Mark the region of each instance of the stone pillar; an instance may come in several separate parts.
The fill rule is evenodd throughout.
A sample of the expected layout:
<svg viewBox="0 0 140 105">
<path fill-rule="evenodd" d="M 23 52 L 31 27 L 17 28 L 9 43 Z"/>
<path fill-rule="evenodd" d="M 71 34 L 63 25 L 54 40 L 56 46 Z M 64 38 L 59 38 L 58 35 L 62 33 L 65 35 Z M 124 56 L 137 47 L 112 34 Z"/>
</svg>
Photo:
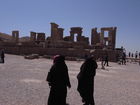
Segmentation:
<svg viewBox="0 0 140 105">
<path fill-rule="evenodd" d="M 112 45 L 113 43 L 112 42 L 113 30 L 111 30 L 109 31 L 108 42 L 108 48 L 111 49 L 112 49 Z"/>
<path fill-rule="evenodd" d="M 96 43 L 97 30 L 97 28 L 93 28 L 91 31 L 91 45 L 95 45 Z"/>
<path fill-rule="evenodd" d="M 64 29 L 62 28 L 58 28 L 58 32 L 60 40 L 63 40 L 63 33 Z"/>
<path fill-rule="evenodd" d="M 113 46 L 112 44 L 113 49 L 115 49 L 116 43 L 116 33 L 117 27 L 114 27 L 112 39 L 112 42 Z"/>
<path fill-rule="evenodd" d="M 36 39 L 36 32 L 30 32 L 30 41 L 36 41 L 37 37 Z"/>
<path fill-rule="evenodd" d="M 102 46 L 104 43 L 104 30 L 101 30 L 100 37 L 100 42 Z"/>
<path fill-rule="evenodd" d="M 72 32 L 70 32 L 70 35 L 71 39 L 70 40 L 74 42 L 74 33 Z"/>
<path fill-rule="evenodd" d="M 15 39 L 15 42 L 18 42 L 19 40 L 19 31 L 12 31 L 12 36 L 14 41 Z"/>
<path fill-rule="evenodd" d="M 37 33 L 37 41 L 41 42 L 45 42 L 45 33 Z"/>
<path fill-rule="evenodd" d="M 91 45 L 94 45 L 94 27 L 91 31 Z"/>
<path fill-rule="evenodd" d="M 58 33 L 58 26 L 60 26 L 54 23 L 50 23 L 51 25 L 51 36 L 52 40 L 53 40 L 57 39 Z"/>
<path fill-rule="evenodd" d="M 78 34 L 78 36 L 82 36 L 82 32 L 81 30 Z"/>
</svg>

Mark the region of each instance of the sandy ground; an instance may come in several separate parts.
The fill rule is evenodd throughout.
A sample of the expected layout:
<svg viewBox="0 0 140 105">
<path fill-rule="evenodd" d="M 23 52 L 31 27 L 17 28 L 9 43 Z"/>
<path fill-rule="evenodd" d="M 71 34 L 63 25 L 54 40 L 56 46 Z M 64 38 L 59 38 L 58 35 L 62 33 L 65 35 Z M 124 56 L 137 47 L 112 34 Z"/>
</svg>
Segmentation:
<svg viewBox="0 0 140 105">
<path fill-rule="evenodd" d="M 21 56 L 11 55 L 6 55 L 5 62 L 5 64 L 0 64 L 0 105 L 47 105 L 47 101 L 49 93 L 49 87 L 46 81 L 45 80 L 48 72 L 52 64 L 52 60 L 42 58 L 40 59 L 29 60 L 25 59 Z M 109 63 L 110 67 L 106 67 L 106 70 L 100 70 L 101 66 L 99 61 L 98 64 L 97 74 L 95 78 L 95 101 L 96 105 L 140 105 L 140 66 L 137 64 L 131 63 L 127 63 L 127 65 L 119 65 L 115 63 Z M 71 105 L 82 105 L 81 98 L 78 93 L 76 89 L 77 87 L 77 81 L 76 77 L 79 71 L 80 65 L 81 67 L 82 62 L 74 61 L 66 61 L 67 66 L 68 65 L 71 84 L 72 84 L 72 88 L 68 90 L 67 98 L 67 102 Z"/>
</svg>

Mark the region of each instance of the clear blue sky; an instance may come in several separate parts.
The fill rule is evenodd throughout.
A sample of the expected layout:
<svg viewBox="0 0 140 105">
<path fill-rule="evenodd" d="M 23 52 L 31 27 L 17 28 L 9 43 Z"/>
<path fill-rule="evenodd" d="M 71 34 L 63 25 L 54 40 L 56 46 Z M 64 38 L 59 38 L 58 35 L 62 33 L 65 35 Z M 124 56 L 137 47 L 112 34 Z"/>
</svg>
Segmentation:
<svg viewBox="0 0 140 105">
<path fill-rule="evenodd" d="M 91 33 L 91 29 L 95 27 L 99 28 L 104 27 L 108 27 L 115 26 L 118 28 L 117 31 L 117 43 L 116 47 L 120 47 L 123 46 L 126 48 L 127 52 L 131 50 L 134 52 L 137 51 L 135 50 L 140 51 L 140 46 L 139 48 L 140 42 L 140 0 L 0 0 L 0 32 L 11 34 L 12 29 L 13 30 L 19 30 L 20 32 L 20 36 L 29 36 L 30 32 L 30 31 L 41 32 L 45 32 L 48 37 L 50 34 L 50 22 L 54 22 L 58 24 L 59 24 L 59 26 L 65 29 L 64 31 L 64 35 L 69 35 L 70 27 L 73 27 L 78 26 L 83 27 L 83 35 L 88 36 L 90 37 Z"/>
</svg>

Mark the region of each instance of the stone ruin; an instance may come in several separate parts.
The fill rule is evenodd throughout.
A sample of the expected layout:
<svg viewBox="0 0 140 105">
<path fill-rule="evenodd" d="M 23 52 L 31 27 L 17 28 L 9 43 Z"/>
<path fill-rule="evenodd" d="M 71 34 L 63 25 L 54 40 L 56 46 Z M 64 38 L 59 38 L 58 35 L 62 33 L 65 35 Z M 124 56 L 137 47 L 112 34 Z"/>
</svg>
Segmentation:
<svg viewBox="0 0 140 105">
<path fill-rule="evenodd" d="M 91 34 L 91 45 L 93 45 L 96 49 L 97 47 L 111 49 L 115 49 L 116 39 L 116 31 L 117 27 L 104 27 L 106 28 L 101 28 L 101 32 L 99 33 L 97 32 L 97 28 L 93 28 Z M 108 37 L 105 37 L 104 34 L 105 31 L 109 32 L 108 33 Z"/>
<path fill-rule="evenodd" d="M 89 46 L 89 41 L 88 37 L 82 36 L 82 28 L 80 27 L 72 27 L 70 31 L 70 36 L 65 36 L 64 38 L 63 33 L 64 29 L 62 28 L 58 28 L 59 26 L 57 24 L 53 23 L 51 23 L 51 36 L 46 39 L 46 47 L 51 48 L 49 47 L 54 48 L 75 48 L 77 47 L 82 48 L 80 47 L 85 48 L 87 46 Z M 77 34 L 77 36 L 74 35 Z"/>
<path fill-rule="evenodd" d="M 115 47 L 116 43 L 116 33 L 117 27 L 103 27 L 100 32 L 97 32 L 97 28 L 93 28 L 91 31 L 91 43 L 90 45 L 89 38 L 82 35 L 82 27 L 71 27 L 70 30 L 70 35 L 68 36 L 64 36 L 63 33 L 64 29 L 63 28 L 59 28 L 59 25 L 55 23 L 50 23 L 51 25 L 51 35 L 47 37 L 46 37 L 45 33 L 30 32 L 30 37 L 23 38 L 19 38 L 19 31 L 12 31 L 12 35 L 6 35 L 2 33 L 0 33 L 0 48 L 4 48 L 7 53 L 25 55 L 31 54 L 48 55 L 52 55 L 61 54 L 70 57 L 75 57 L 84 58 L 86 54 L 87 55 L 92 55 L 90 54 L 96 55 L 97 58 L 100 58 L 104 53 L 108 53 L 110 61 L 115 61 L 117 56 L 118 52 Z M 106 31 L 109 34 L 106 36 L 104 35 Z M 24 38 L 24 42 L 23 40 Z"/>
</svg>

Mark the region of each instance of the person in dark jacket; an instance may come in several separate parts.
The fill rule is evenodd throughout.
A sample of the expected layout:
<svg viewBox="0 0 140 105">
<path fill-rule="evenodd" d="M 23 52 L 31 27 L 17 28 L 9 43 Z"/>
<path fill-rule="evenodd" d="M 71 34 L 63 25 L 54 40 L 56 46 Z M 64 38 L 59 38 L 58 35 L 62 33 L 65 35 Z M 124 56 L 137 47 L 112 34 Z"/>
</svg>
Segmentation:
<svg viewBox="0 0 140 105">
<path fill-rule="evenodd" d="M 126 54 L 127 53 L 123 52 L 122 57 L 122 65 L 126 65 Z"/>
<path fill-rule="evenodd" d="M 50 92 L 48 100 L 48 105 L 66 105 L 67 89 L 67 87 L 71 88 L 71 86 L 68 73 L 68 69 L 66 65 L 64 59 L 65 61 L 65 57 L 63 56 L 58 55 L 54 57 L 54 59 L 53 63 L 54 63 L 51 68 L 48 74 L 47 79 L 48 82 L 50 87 Z"/>
<path fill-rule="evenodd" d="M 4 59 L 5 58 L 4 49 L 3 49 L 0 51 L 1 63 L 4 63 L 5 62 Z"/>
<path fill-rule="evenodd" d="M 108 59 L 108 54 L 106 54 L 104 60 L 104 67 L 105 65 L 109 66 Z"/>
<path fill-rule="evenodd" d="M 80 95 L 82 98 L 83 103 L 84 101 L 84 105 L 95 105 L 94 98 L 93 93 L 94 95 L 94 77 L 96 74 L 96 70 L 98 66 L 95 60 L 94 61 L 94 57 L 90 57 L 85 60 L 85 61 L 82 65 L 80 69 L 80 71 L 78 75 L 77 74 L 78 83 L 78 87 L 77 89 L 80 94 Z"/>
</svg>

